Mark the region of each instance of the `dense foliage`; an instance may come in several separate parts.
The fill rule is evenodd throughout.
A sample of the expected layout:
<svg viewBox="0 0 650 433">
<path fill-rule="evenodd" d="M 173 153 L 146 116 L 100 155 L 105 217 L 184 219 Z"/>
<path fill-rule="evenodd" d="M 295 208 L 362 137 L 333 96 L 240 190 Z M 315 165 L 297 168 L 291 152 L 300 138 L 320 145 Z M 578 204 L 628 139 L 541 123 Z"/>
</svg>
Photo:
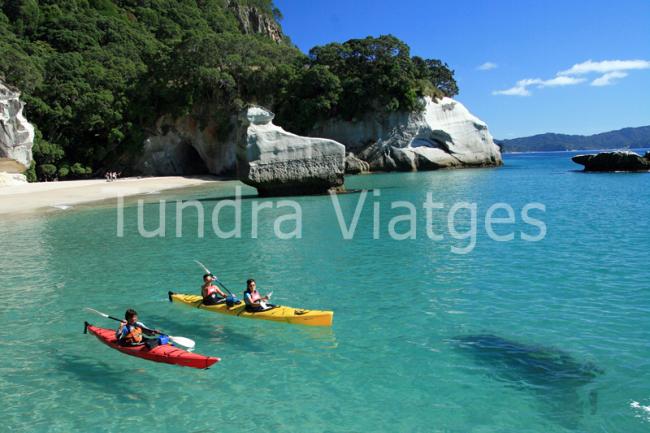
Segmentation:
<svg viewBox="0 0 650 433">
<path fill-rule="evenodd" d="M 139 153 L 148 127 L 163 113 L 201 115 L 200 107 L 210 106 L 210 115 L 225 118 L 251 102 L 268 105 L 278 113 L 278 123 L 304 134 L 319 119 L 335 116 L 351 119 L 371 110 L 417 110 L 419 95 L 452 96 L 458 92 L 451 70 L 440 61 L 411 57 L 407 45 L 393 36 L 355 40 L 313 48 L 306 57 L 286 39 L 275 41 L 263 34 L 246 34 L 238 6 L 271 19 L 274 26 L 281 13 L 267 0 L 0 0 L 0 76 L 23 92 L 27 118 L 39 128 L 34 150 L 36 165 L 29 171 L 30 178 L 81 177 L 119 166 L 126 170 Z"/>
<path fill-rule="evenodd" d="M 341 44 L 333 43 L 312 48 L 305 67 L 296 71 L 296 76 L 289 79 L 289 84 L 280 108 L 286 124 L 301 132 L 307 132 L 315 121 L 323 118 L 338 117 L 348 120 L 355 119 L 367 112 L 404 110 L 409 111 L 421 109 L 419 97 L 425 95 L 434 97 L 453 96 L 458 93 L 458 87 L 448 66 L 440 61 L 411 57 L 409 46 L 394 36 L 387 35 L 376 38 L 353 39 Z"/>
</svg>

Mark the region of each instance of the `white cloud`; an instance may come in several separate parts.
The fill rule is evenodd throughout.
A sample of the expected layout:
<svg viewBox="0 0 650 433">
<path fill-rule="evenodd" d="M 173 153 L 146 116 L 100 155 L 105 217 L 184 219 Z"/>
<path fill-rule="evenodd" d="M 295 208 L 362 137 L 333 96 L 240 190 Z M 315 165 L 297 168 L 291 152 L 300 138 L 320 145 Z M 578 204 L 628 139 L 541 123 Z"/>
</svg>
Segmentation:
<svg viewBox="0 0 650 433">
<path fill-rule="evenodd" d="M 606 86 L 614 84 L 618 79 L 626 77 L 628 74 L 627 72 L 617 71 L 613 71 L 604 74 L 601 76 L 593 80 L 590 84 L 593 86 Z"/>
<path fill-rule="evenodd" d="M 626 71 L 633 70 L 650 69 L 650 61 L 642 60 L 608 60 L 596 62 L 589 60 L 575 65 L 566 70 L 558 72 L 554 78 L 545 80 L 537 78 L 519 80 L 513 87 L 503 90 L 497 90 L 492 92 L 493 95 L 526 96 L 532 95 L 528 87 L 534 86 L 538 88 L 577 85 L 588 80 L 580 75 L 600 74 L 600 76 L 592 80 L 589 85 L 599 87 L 615 84 L 619 80 L 629 75 Z"/>
<path fill-rule="evenodd" d="M 508 89 L 502 90 L 493 91 L 492 94 L 495 95 L 521 96 L 530 96 L 531 94 L 527 87 L 534 84 L 538 84 L 543 80 L 537 79 L 524 79 L 518 81 L 514 86 Z"/>
<path fill-rule="evenodd" d="M 553 87 L 574 85 L 579 84 L 587 80 L 584 78 L 580 78 L 564 76 L 558 76 L 548 80 L 544 80 L 540 83 L 539 87 Z"/>
<path fill-rule="evenodd" d="M 508 89 L 493 91 L 492 94 L 495 95 L 522 96 L 530 96 L 531 92 L 527 88 L 533 86 L 538 88 L 566 86 L 579 84 L 587 80 L 582 78 L 559 76 L 548 80 L 543 80 L 538 78 L 532 79 L 526 79 L 520 80 L 512 87 Z"/>
<path fill-rule="evenodd" d="M 484 71 L 493 70 L 491 69 L 495 69 L 499 66 L 495 63 L 491 62 L 485 62 L 477 67 L 477 70 Z"/>
<path fill-rule="evenodd" d="M 592 73 L 597 73 L 604 74 L 609 72 L 620 71 L 646 69 L 650 69 L 650 61 L 642 60 L 610 60 L 595 62 L 588 60 L 574 65 L 569 69 L 559 72 L 558 75 L 580 75 Z"/>
<path fill-rule="evenodd" d="M 497 90 L 492 92 L 493 95 L 497 95 L 520 96 L 530 96 L 531 94 L 526 87 L 522 86 L 517 86 L 517 85 L 513 87 L 508 89 L 502 90 Z"/>
</svg>

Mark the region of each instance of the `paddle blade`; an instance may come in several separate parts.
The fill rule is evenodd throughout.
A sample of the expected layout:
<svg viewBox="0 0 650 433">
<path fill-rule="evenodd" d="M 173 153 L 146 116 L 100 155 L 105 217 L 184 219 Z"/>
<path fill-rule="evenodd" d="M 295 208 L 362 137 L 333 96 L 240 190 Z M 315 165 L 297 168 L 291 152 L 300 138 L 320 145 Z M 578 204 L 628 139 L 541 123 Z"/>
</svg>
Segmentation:
<svg viewBox="0 0 650 433">
<path fill-rule="evenodd" d="M 184 337 L 173 336 L 169 336 L 170 340 L 174 343 L 184 347 L 189 351 L 191 351 L 195 348 L 196 342 L 188 338 Z"/>
<path fill-rule="evenodd" d="M 98 311 L 94 309 L 87 307 L 84 308 L 84 309 L 90 312 L 92 312 L 108 319 L 109 315 Z"/>
<path fill-rule="evenodd" d="M 204 264 L 197 260 L 193 260 L 207 273 L 211 273 Z"/>
</svg>

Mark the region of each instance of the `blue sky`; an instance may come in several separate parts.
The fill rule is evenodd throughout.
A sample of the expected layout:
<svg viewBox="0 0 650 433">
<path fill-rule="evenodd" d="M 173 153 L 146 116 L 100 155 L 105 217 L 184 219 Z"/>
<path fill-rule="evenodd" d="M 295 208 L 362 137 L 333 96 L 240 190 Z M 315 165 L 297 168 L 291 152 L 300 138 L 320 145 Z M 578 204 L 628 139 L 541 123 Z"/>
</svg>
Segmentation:
<svg viewBox="0 0 650 433">
<path fill-rule="evenodd" d="M 588 1 L 479 0 L 469 1 L 403 0 L 399 1 L 369 0 L 274 0 L 284 16 L 282 25 L 285 32 L 304 53 L 314 46 L 372 35 L 393 34 L 410 45 L 412 55 L 442 59 L 455 70 L 461 93 L 456 97 L 475 114 L 487 122 L 495 138 L 509 138 L 547 132 L 589 134 L 631 126 L 650 125 L 650 0 Z M 492 68 L 479 69 L 486 63 L 494 64 Z"/>
</svg>

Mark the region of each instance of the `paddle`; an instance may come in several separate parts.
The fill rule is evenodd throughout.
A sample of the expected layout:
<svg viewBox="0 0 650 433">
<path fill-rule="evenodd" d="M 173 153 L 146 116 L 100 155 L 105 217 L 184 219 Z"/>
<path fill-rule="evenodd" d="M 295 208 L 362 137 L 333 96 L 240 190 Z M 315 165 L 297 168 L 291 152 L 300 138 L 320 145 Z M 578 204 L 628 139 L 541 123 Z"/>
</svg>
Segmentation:
<svg viewBox="0 0 650 433">
<path fill-rule="evenodd" d="M 188 349 L 188 351 L 192 351 L 196 344 L 193 340 L 185 337 L 175 336 L 168 335 L 169 339 L 173 342 Z M 91 308 L 86 307 L 85 310 L 92 312 L 106 318 L 121 322 L 125 320 L 114 317 Z M 165 335 L 161 332 L 154 330 L 146 328 L 147 330 L 156 334 Z"/>
<path fill-rule="evenodd" d="M 212 273 L 204 264 L 199 261 L 195 259 L 194 261 L 206 272 L 204 273 L 211 274 L 214 278 L 214 280 L 226 290 L 230 295 L 234 296 L 232 292 L 213 274 Z M 268 301 L 271 297 L 273 293 L 273 290 L 266 295 Z M 265 301 L 261 301 L 265 304 L 262 307 L 267 308 L 270 306 L 267 306 Z M 202 302 L 203 301 L 199 302 L 198 307 L 200 307 L 202 303 Z"/>
<path fill-rule="evenodd" d="M 204 273 L 210 274 L 213 276 L 215 281 L 225 289 L 229 294 L 234 296 L 232 292 L 213 274 L 212 273 L 208 268 L 199 261 L 197 260 L 193 260 L 206 272 Z"/>
</svg>

